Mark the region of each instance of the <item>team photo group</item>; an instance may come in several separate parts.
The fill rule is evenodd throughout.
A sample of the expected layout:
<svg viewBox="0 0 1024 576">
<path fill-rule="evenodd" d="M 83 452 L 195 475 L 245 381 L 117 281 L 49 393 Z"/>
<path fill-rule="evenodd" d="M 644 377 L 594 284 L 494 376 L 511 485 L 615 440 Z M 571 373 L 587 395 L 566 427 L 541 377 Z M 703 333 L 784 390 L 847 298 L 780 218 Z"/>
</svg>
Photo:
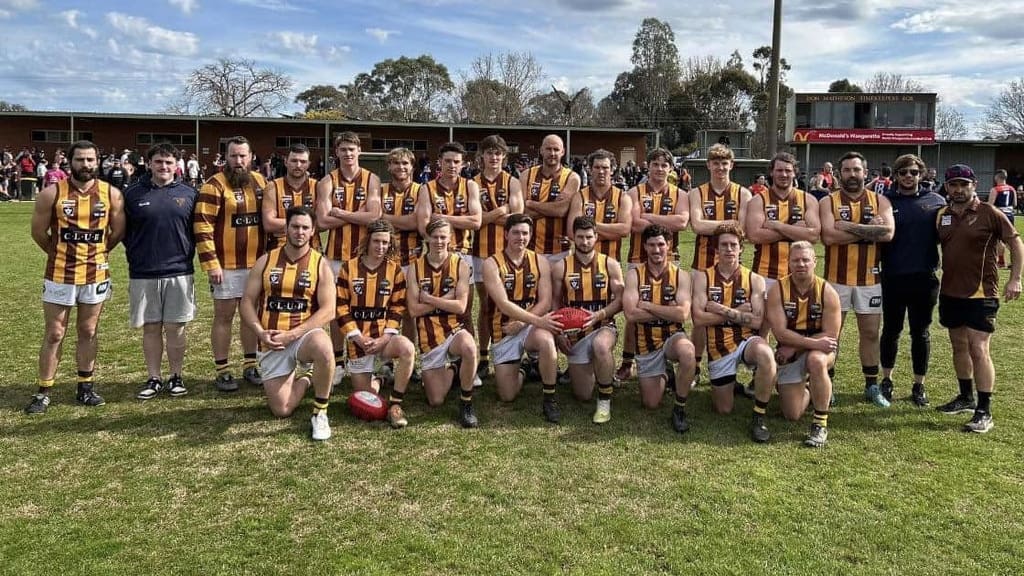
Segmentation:
<svg viewBox="0 0 1024 576">
<path fill-rule="evenodd" d="M 500 402 L 515 403 L 525 384 L 539 379 L 543 391 L 537 417 L 558 424 L 560 394 L 594 406 L 593 423 L 610 422 L 615 389 L 635 377 L 642 406 L 653 410 L 669 397 L 673 430 L 687 432 L 687 397 L 700 380 L 709 382 L 713 411 L 727 415 L 742 396 L 752 401 L 749 435 L 756 443 L 770 440 L 768 408 L 774 395 L 783 418 L 794 422 L 811 412 L 805 446 L 826 445 L 837 354 L 858 355 L 866 400 L 883 409 L 904 398 L 922 409 L 930 404 L 926 389 L 934 309 L 948 334 L 959 391 L 939 412 L 971 415 L 963 430 L 983 434 L 993 428 L 991 405 L 996 376 L 988 348 L 1000 302 L 1020 297 L 1023 245 L 1013 224 L 1013 208 L 979 198 L 979 181 L 971 167 L 957 163 L 945 169 L 944 196 L 919 186 L 928 167 L 912 153 L 894 159 L 890 188 L 868 187 L 869 167 L 857 151 L 842 155 L 821 199 L 797 188 L 798 162 L 783 152 L 770 159 L 767 184 L 747 188 L 732 180 L 733 152 L 721 143 L 707 149 L 708 181 L 686 191 L 675 184 L 675 158 L 661 147 L 648 151 L 646 178 L 629 188 L 615 184 L 616 157 L 602 149 L 586 157 L 584 178 L 565 165 L 562 138 L 549 134 L 540 145 L 539 162 L 514 177 L 507 171 L 510 150 L 501 136 L 488 136 L 477 145 L 478 175 L 463 176 L 469 153 L 456 141 L 439 148 L 436 179 L 416 183 L 417 157 L 399 147 L 387 154 L 388 183 L 360 165 L 361 138 L 345 131 L 332 142 L 337 167 L 320 180 L 310 177 L 310 149 L 296 144 L 287 152 L 285 176 L 270 180 L 252 169 L 253 149 L 243 136 L 226 142 L 224 167 L 197 190 L 176 172 L 181 152 L 170 144 L 156 144 L 145 153 L 147 173 L 123 191 L 100 179 L 97 145 L 83 140 L 69 147 L 70 177 L 42 190 L 35 204 L 30 234 L 47 256 L 42 300 L 45 332 L 39 355 L 38 388 L 24 412 L 46 413 L 70 319 L 75 317 L 78 404 L 105 404 L 94 385 L 100 312 L 112 294 L 110 250 L 122 242 L 127 257 L 129 321 L 140 332 L 148 378 L 135 397 L 185 396 L 186 325 L 196 316 L 194 260 L 207 275 L 214 307 L 210 340 L 216 390 L 230 394 L 243 384 L 262 387 L 273 416 L 292 416 L 312 387 L 312 439 L 331 437 L 328 407 L 332 391 L 347 375 L 351 394 L 380 402 L 381 415 L 395 429 L 409 425 L 403 405 L 411 384 L 421 387 L 429 406 L 441 406 L 457 386 L 457 422 L 466 429 L 479 426 L 473 395 L 492 386 Z M 893 374 L 905 321 L 909 328 L 912 377 Z M 839 350 L 841 330 L 853 319 L 857 348 Z M 683 230 L 694 233 L 692 262 L 682 262 L 680 243 Z M 236 316 L 243 358 L 240 367 L 230 359 Z M 1008 250 L 1009 279 L 999 287 L 999 265 Z M 742 366 L 754 374 L 748 386 L 736 380 Z M 817 273 L 817 243 L 824 246 L 823 276 Z"/>
</svg>

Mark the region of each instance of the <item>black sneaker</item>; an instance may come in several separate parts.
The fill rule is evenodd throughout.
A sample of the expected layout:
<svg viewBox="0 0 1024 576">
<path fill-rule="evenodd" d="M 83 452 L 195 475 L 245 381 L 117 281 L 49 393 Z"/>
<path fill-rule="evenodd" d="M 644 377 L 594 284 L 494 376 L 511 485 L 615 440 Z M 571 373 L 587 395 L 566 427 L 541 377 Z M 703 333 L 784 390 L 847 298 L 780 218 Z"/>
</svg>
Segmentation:
<svg viewBox="0 0 1024 576">
<path fill-rule="evenodd" d="M 991 430 L 994 426 L 991 414 L 987 412 L 982 412 L 976 410 L 972 418 L 963 428 L 963 432 L 968 432 L 982 434 L 986 433 Z"/>
<path fill-rule="evenodd" d="M 674 406 L 672 412 L 671 424 L 673 429 L 678 433 L 682 434 L 689 430 L 690 426 L 685 413 L 685 409 L 679 406 Z"/>
<path fill-rule="evenodd" d="M 823 447 L 827 444 L 828 429 L 813 422 L 810 426 L 809 432 L 803 443 L 807 447 L 818 448 Z"/>
<path fill-rule="evenodd" d="M 105 404 L 105 400 L 100 396 L 94 392 L 92 385 L 78 386 L 76 397 L 76 401 L 81 404 L 90 407 L 101 406 Z"/>
<path fill-rule="evenodd" d="M 883 378 L 880 385 L 880 390 L 881 394 L 887 401 L 892 402 L 893 394 L 893 384 L 890 378 Z"/>
<path fill-rule="evenodd" d="M 243 379 L 248 383 L 254 386 L 262 386 L 262 379 L 260 373 L 256 367 L 251 367 L 243 369 Z"/>
<path fill-rule="evenodd" d="M 37 393 L 32 396 L 31 402 L 24 408 L 24 412 L 29 415 L 44 414 L 47 410 L 50 403 L 50 399 L 48 395 L 43 393 Z"/>
<path fill-rule="evenodd" d="M 740 382 L 736 381 L 734 384 L 733 391 L 735 397 L 741 397 L 746 398 L 752 400 L 754 399 L 754 388 L 752 382 L 746 385 L 745 385 Z"/>
<path fill-rule="evenodd" d="M 459 416 L 459 423 L 464 428 L 476 428 L 480 425 L 474 410 L 473 404 L 468 402 L 462 402 L 460 407 Z"/>
<path fill-rule="evenodd" d="M 159 377 L 153 377 L 148 379 L 144 386 L 136 393 L 136 398 L 140 400 L 146 400 L 151 399 L 157 396 L 163 388 L 163 384 Z"/>
<path fill-rule="evenodd" d="M 939 406 L 935 409 L 945 414 L 952 415 L 971 412 L 975 410 L 976 404 L 973 398 L 974 397 L 964 398 L 958 395 L 949 402 Z"/>
<path fill-rule="evenodd" d="M 548 422 L 556 424 L 560 423 L 560 410 L 557 401 L 553 399 L 549 399 L 545 398 L 543 402 L 542 409 L 544 417 Z"/>
<path fill-rule="evenodd" d="M 239 390 L 238 384 L 230 373 L 225 373 L 216 377 L 215 386 L 218 391 L 223 392 L 235 392 Z"/>
<path fill-rule="evenodd" d="M 912 390 L 911 396 L 911 400 L 914 405 L 918 407 L 925 407 L 929 406 L 929 400 L 924 385 L 917 385 L 915 384 Z"/>
<path fill-rule="evenodd" d="M 488 360 L 480 360 L 478 363 L 477 376 L 480 380 L 484 380 L 488 378 L 489 374 L 489 368 L 490 364 Z"/>
<path fill-rule="evenodd" d="M 175 373 L 167 382 L 167 389 L 170 396 L 175 397 L 186 395 L 188 391 L 184 385 L 181 376 Z"/>
<path fill-rule="evenodd" d="M 770 433 L 765 424 L 765 416 L 760 414 L 754 414 L 752 419 L 751 428 L 751 436 L 754 442 L 761 443 L 767 442 L 770 438 Z"/>
</svg>

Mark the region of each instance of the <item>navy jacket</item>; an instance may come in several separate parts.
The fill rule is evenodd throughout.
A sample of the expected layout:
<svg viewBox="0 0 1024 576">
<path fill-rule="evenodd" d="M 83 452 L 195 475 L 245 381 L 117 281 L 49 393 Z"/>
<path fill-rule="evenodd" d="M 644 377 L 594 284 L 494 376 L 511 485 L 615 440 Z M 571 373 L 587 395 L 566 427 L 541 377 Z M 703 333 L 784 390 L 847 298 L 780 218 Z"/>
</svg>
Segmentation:
<svg viewBox="0 0 1024 576">
<path fill-rule="evenodd" d="M 154 186 L 149 175 L 145 175 L 124 191 L 124 206 L 126 218 L 126 231 L 124 240 L 129 268 L 129 277 L 137 279 L 165 278 L 190 274 L 194 271 L 193 263 L 195 248 L 192 224 L 194 210 L 198 194 L 196 190 L 179 179 L 164 187 Z"/>
<path fill-rule="evenodd" d="M 938 239 L 936 221 L 937 213 L 947 202 L 935 192 L 921 191 L 914 195 L 903 195 L 894 189 L 885 195 L 892 204 L 895 223 L 895 232 L 892 241 L 882 244 L 882 278 L 911 274 L 930 274 L 935 272 L 939 265 Z"/>
</svg>

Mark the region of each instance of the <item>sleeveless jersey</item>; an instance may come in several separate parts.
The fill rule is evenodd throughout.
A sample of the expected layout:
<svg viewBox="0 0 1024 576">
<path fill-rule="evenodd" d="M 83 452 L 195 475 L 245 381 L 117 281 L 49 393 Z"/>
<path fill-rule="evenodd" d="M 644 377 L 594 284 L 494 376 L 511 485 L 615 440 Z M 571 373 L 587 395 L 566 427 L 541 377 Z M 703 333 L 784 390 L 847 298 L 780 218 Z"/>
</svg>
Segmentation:
<svg viewBox="0 0 1024 576">
<path fill-rule="evenodd" d="M 369 191 L 369 184 L 372 173 L 368 170 L 361 168 L 352 180 L 348 180 L 340 173 L 340 169 L 335 169 L 330 172 L 333 187 L 332 198 L 332 207 L 336 207 L 349 212 L 358 212 L 364 207 Z M 340 261 L 347 261 L 357 256 L 359 245 L 365 233 L 365 227 L 350 223 L 346 223 L 329 231 L 327 245 L 325 253 L 331 260 Z"/>
<path fill-rule="evenodd" d="M 310 318 L 319 309 L 316 295 L 322 254 L 310 248 L 306 253 L 296 261 L 290 261 L 283 248 L 276 248 L 268 254 L 262 280 L 262 298 L 257 312 L 262 327 L 267 330 L 291 330 Z"/>
<path fill-rule="evenodd" d="M 263 191 L 266 186 L 265 178 L 257 172 L 251 172 L 251 185 L 243 189 L 232 189 L 223 173 L 215 174 L 203 185 L 196 205 L 194 230 L 196 237 L 197 250 L 202 268 L 207 271 L 218 268 L 232 270 L 251 268 L 263 253 L 264 239 L 261 223 L 261 207 Z"/>
<path fill-rule="evenodd" d="M 788 329 L 804 336 L 810 336 L 820 333 L 823 329 L 824 285 L 826 280 L 815 275 L 812 287 L 806 295 L 800 292 L 791 276 L 785 276 L 779 280 L 783 308 L 786 318 Z"/>
<path fill-rule="evenodd" d="M 679 201 L 679 188 L 672 184 L 666 184 L 666 188 L 656 191 L 652 190 L 648 183 L 642 183 L 637 186 L 638 203 L 643 214 L 653 214 L 665 216 L 674 214 Z M 632 233 L 628 261 L 632 263 L 639 263 L 645 259 L 641 237 L 641 233 Z M 671 249 L 674 253 L 678 251 L 679 239 L 678 231 L 674 236 Z"/>
<path fill-rule="evenodd" d="M 616 223 L 618 218 L 621 197 L 624 192 L 620 187 L 612 186 L 604 199 L 598 199 L 589 186 L 581 189 L 580 194 L 582 198 L 582 215 L 593 218 L 597 223 L 608 224 Z M 621 259 L 621 251 L 622 239 L 607 239 L 599 238 L 596 247 L 596 251 L 612 256 L 617 260 Z"/>
<path fill-rule="evenodd" d="M 736 308 L 749 301 L 751 294 L 751 270 L 743 266 L 739 266 L 732 276 L 727 278 L 722 276 L 716 266 L 703 271 L 706 279 L 706 292 L 707 300 L 719 303 L 731 308 Z M 726 324 L 705 327 L 708 357 L 712 361 L 728 355 L 736 350 L 741 343 L 755 334 L 751 328 L 727 322 Z"/>
<path fill-rule="evenodd" d="M 651 275 L 647 263 L 642 263 L 636 270 L 638 278 L 639 301 L 650 302 L 662 305 L 674 305 L 678 286 L 678 268 L 675 264 L 669 263 L 666 269 L 661 275 L 656 277 Z M 683 332 L 683 324 L 666 320 L 658 319 L 653 321 L 638 323 L 637 344 L 639 354 L 647 354 L 661 349 L 670 336 L 678 332 Z"/>
<path fill-rule="evenodd" d="M 766 220 L 780 221 L 789 224 L 795 224 L 803 220 L 806 214 L 806 193 L 793 187 L 789 193 L 788 198 L 784 199 L 777 198 L 773 189 L 762 196 L 763 202 L 763 210 Z M 790 240 L 784 239 L 777 242 L 766 244 L 756 244 L 754 249 L 753 270 L 760 275 L 766 278 L 777 279 L 788 274 L 788 259 Z"/>
<path fill-rule="evenodd" d="M 509 200 L 511 176 L 508 172 L 502 171 L 494 182 L 485 179 L 482 172 L 472 179 L 478 184 L 480 192 L 480 200 L 482 212 L 486 213 L 508 204 Z M 495 222 L 484 226 L 474 234 L 470 253 L 477 258 L 486 258 L 504 250 L 505 244 L 504 227 L 500 224 Z"/>
<path fill-rule="evenodd" d="M 1013 215 L 1013 202 L 1015 198 L 1016 192 L 1014 188 L 1007 184 L 1001 184 L 994 187 L 990 194 L 997 194 L 992 204 L 1003 213 Z"/>
<path fill-rule="evenodd" d="M 469 215 L 469 202 L 466 178 L 459 177 L 454 189 L 445 188 L 438 178 L 427 183 L 433 214 L 460 216 Z M 472 230 L 459 229 L 452 226 L 451 251 L 468 255 L 472 239 Z"/>
<path fill-rule="evenodd" d="M 492 256 L 497 265 L 498 273 L 509 301 L 526 310 L 533 306 L 538 299 L 538 291 L 540 276 L 537 253 L 531 250 L 526 250 L 522 262 L 518 265 L 511 261 L 504 251 L 498 253 Z M 513 319 L 502 313 L 492 301 L 491 308 L 495 312 L 492 318 L 492 330 L 494 342 L 500 341 L 506 335 L 501 327 Z"/>
<path fill-rule="evenodd" d="M 381 192 L 382 213 L 397 216 L 407 216 L 415 213 L 420 184 L 413 182 L 406 190 L 398 190 L 390 183 L 382 184 Z M 400 257 L 400 264 L 404 266 L 409 264 L 422 253 L 422 245 L 418 230 L 397 230 L 398 242 L 397 250 Z"/>
<path fill-rule="evenodd" d="M 109 279 L 107 236 L 109 224 L 110 196 L 110 184 L 96 179 L 86 192 L 73 191 L 69 180 L 59 181 L 56 185 L 56 195 L 50 227 L 50 235 L 54 248 L 48 255 L 44 278 L 58 284 L 83 285 L 103 282 Z"/>
<path fill-rule="evenodd" d="M 700 200 L 700 208 L 703 219 L 714 221 L 738 220 L 741 196 L 741 188 L 738 184 L 730 182 L 726 190 L 721 194 L 716 194 L 712 189 L 710 183 L 701 184 L 697 190 Z M 693 259 L 691 267 L 696 270 L 704 270 L 714 265 L 716 260 L 714 247 L 712 245 L 712 236 L 696 235 L 696 240 Z"/>
<path fill-rule="evenodd" d="M 413 261 L 412 265 L 415 272 L 414 280 L 420 290 L 438 297 L 442 297 L 456 290 L 459 280 L 461 258 L 458 254 L 450 253 L 446 262 L 435 268 L 428 262 L 428 255 L 425 253 Z M 451 335 L 462 329 L 461 316 L 439 309 L 435 310 L 416 319 L 418 341 L 421 352 L 426 353 L 441 344 Z"/>
<path fill-rule="evenodd" d="M 569 249 L 570 242 L 566 235 L 565 218 L 555 217 L 537 217 L 535 224 L 535 229 L 529 248 L 543 254 L 555 254 Z M 565 187 L 572 173 L 571 169 L 562 167 L 556 179 L 542 176 L 540 166 L 530 167 L 527 177 L 526 186 L 523 192 L 526 199 L 542 202 L 553 202 L 560 199 L 561 192 Z"/>
<path fill-rule="evenodd" d="M 877 275 L 879 271 L 880 254 L 877 243 L 862 240 L 854 243 L 839 245 L 827 245 L 825 251 L 825 279 L 832 283 L 856 286 L 870 286 L 878 283 Z M 867 189 L 858 201 L 851 200 L 841 191 L 830 193 L 832 213 L 835 220 L 864 224 L 868 224 L 878 213 L 878 194 Z"/>
<path fill-rule="evenodd" d="M 276 192 L 276 216 L 282 219 L 286 217 L 287 210 L 293 206 L 304 206 L 311 209 L 315 209 L 315 200 L 317 180 L 312 178 L 307 178 L 306 187 L 292 188 L 288 183 L 286 178 L 278 178 L 273 181 Z M 267 235 L 267 251 L 283 246 L 286 241 L 286 232 Z M 319 235 L 315 230 L 310 242 L 313 249 L 318 251 L 322 248 Z"/>
<path fill-rule="evenodd" d="M 608 272 L 608 255 L 601 253 L 595 253 L 591 262 L 585 265 L 578 260 L 575 252 L 563 261 L 565 265 L 562 281 L 564 294 L 563 305 L 567 307 L 580 308 L 595 313 L 607 306 L 613 297 L 610 284 L 610 276 Z M 579 337 L 583 337 L 595 329 L 580 331 Z M 614 319 L 606 319 L 604 325 L 614 326 Z"/>
<path fill-rule="evenodd" d="M 364 264 L 361 257 L 357 257 L 344 263 L 339 270 L 336 281 L 337 289 L 337 310 L 338 324 L 343 335 L 357 329 L 365 336 L 375 338 L 383 336 L 386 328 L 398 330 L 406 308 L 406 280 L 399 263 L 392 260 L 385 260 L 376 269 L 370 270 Z M 347 347 L 350 359 L 365 356 L 365 351 L 348 340 Z"/>
</svg>

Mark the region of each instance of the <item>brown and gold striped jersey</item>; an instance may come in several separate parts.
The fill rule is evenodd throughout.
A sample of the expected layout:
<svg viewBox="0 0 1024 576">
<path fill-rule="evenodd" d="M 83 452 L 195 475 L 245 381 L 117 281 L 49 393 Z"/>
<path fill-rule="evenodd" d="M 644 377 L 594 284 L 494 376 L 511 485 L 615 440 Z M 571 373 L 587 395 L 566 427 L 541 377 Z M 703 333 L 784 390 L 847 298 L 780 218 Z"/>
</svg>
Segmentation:
<svg viewBox="0 0 1024 576">
<path fill-rule="evenodd" d="M 495 181 L 490 181 L 485 178 L 482 172 L 472 179 L 479 185 L 481 209 L 483 213 L 489 212 L 509 203 L 511 175 L 503 170 Z M 504 227 L 497 222 L 491 222 L 474 233 L 470 253 L 475 257 L 484 259 L 504 250 L 505 242 Z"/>
<path fill-rule="evenodd" d="M 318 309 L 317 290 L 322 254 L 316 250 L 310 249 L 296 261 L 290 261 L 283 246 L 268 253 L 265 267 L 263 273 L 261 298 L 257 312 L 263 329 L 285 331 L 293 329 L 310 318 Z"/>
<path fill-rule="evenodd" d="M 498 273 L 508 300 L 523 309 L 528 310 L 537 302 L 540 279 L 540 274 L 537 253 L 531 250 L 526 250 L 521 262 L 517 264 L 510 259 L 504 250 L 490 257 L 496 262 Z M 495 313 L 492 319 L 492 330 L 494 341 L 497 342 L 506 336 L 501 326 L 513 320 L 502 313 L 492 301 L 491 308 Z"/>
<path fill-rule="evenodd" d="M 211 177 L 203 185 L 196 204 L 194 230 L 200 263 L 204 271 L 216 269 L 234 270 L 251 268 L 263 253 L 264 239 L 261 223 L 261 207 L 263 191 L 266 186 L 263 176 L 256 172 L 251 172 L 251 183 L 243 189 L 233 189 L 222 172 Z"/>
<path fill-rule="evenodd" d="M 369 192 L 370 181 L 372 173 L 368 170 L 361 168 L 352 180 L 345 179 L 338 168 L 330 172 L 333 188 L 331 200 L 333 206 L 349 212 L 360 212 L 365 205 Z M 337 261 L 347 261 L 357 256 L 359 245 L 365 233 L 365 227 L 351 223 L 346 223 L 329 231 L 327 245 L 325 252 L 329 259 Z"/>
<path fill-rule="evenodd" d="M 667 216 L 675 214 L 680 199 L 679 188 L 675 185 L 667 183 L 661 190 L 653 190 L 648 183 L 637 184 L 637 193 L 639 208 L 643 214 L 652 214 Z M 635 231 L 631 236 L 628 260 L 631 263 L 639 263 L 646 259 L 642 246 L 641 233 Z M 679 239 L 678 231 L 673 236 L 670 249 L 674 253 L 678 253 Z"/>
<path fill-rule="evenodd" d="M 750 301 L 751 295 L 751 270 L 740 265 L 729 278 L 723 277 L 716 266 L 705 269 L 707 300 L 719 303 L 730 308 L 736 308 Z M 713 361 L 734 352 L 741 343 L 755 334 L 749 327 L 728 322 L 724 324 L 706 327 L 708 357 Z"/>
<path fill-rule="evenodd" d="M 614 224 L 618 220 L 621 197 L 625 192 L 620 187 L 612 186 L 604 198 L 598 198 L 590 186 L 580 189 L 580 195 L 582 199 L 581 208 L 582 215 L 592 218 L 598 223 L 605 224 Z M 599 238 L 596 247 L 599 252 L 609 255 L 617 260 L 621 258 L 622 238 L 612 239 Z"/>
<path fill-rule="evenodd" d="M 466 178 L 459 177 L 455 187 L 450 189 L 441 184 L 440 178 L 430 181 L 427 185 L 432 213 L 444 215 L 462 216 L 469 215 L 469 201 Z M 472 241 L 473 230 L 460 229 L 452 227 L 451 251 L 468 255 Z"/>
<path fill-rule="evenodd" d="M 569 249 L 570 241 L 566 234 L 566 225 L 564 217 L 537 217 L 535 224 L 535 230 L 529 248 L 543 254 L 556 254 Z M 562 167 L 556 178 L 549 178 L 541 175 L 541 166 L 533 166 L 527 173 L 526 185 L 523 193 L 526 199 L 541 202 L 553 202 L 561 199 L 561 194 L 573 172 L 568 167 Z"/>
<path fill-rule="evenodd" d="M 273 181 L 276 193 L 276 216 L 285 220 L 287 210 L 293 206 L 304 206 L 311 209 L 315 209 L 315 202 L 317 179 L 308 178 L 305 186 L 297 188 L 291 187 L 286 178 L 278 178 Z M 286 232 L 276 234 L 267 234 L 267 251 L 283 246 L 286 240 Z M 319 234 L 314 233 L 309 243 L 315 250 L 321 250 L 321 244 Z"/>
<path fill-rule="evenodd" d="M 638 283 L 639 301 L 650 302 L 661 305 L 674 306 L 678 287 L 678 277 L 679 269 L 675 264 L 669 263 L 665 271 L 659 276 L 652 276 L 645 262 L 635 269 L 638 276 Z M 639 354 L 646 354 L 662 348 L 669 337 L 676 333 L 685 330 L 681 323 L 660 319 L 649 322 L 638 323 L 637 344 Z"/>
<path fill-rule="evenodd" d="M 594 313 L 604 308 L 612 301 L 611 278 L 608 271 L 608 255 L 601 253 L 595 253 L 590 263 L 583 265 L 574 252 L 564 260 L 565 267 L 562 278 L 564 299 L 563 306 L 584 309 Z M 579 337 L 585 336 L 597 328 L 592 328 L 580 332 Z M 614 319 L 608 318 L 603 325 L 614 326 Z"/>
<path fill-rule="evenodd" d="M 370 338 L 380 338 L 387 328 L 398 330 L 406 308 L 406 279 L 399 263 L 393 260 L 385 260 L 373 270 L 367 268 L 360 256 L 344 263 L 339 270 L 336 281 L 337 289 L 337 321 L 343 336 L 355 330 Z M 350 341 L 348 345 L 349 359 L 366 355 L 364 351 Z"/>
<path fill-rule="evenodd" d="M 825 251 L 825 279 L 836 284 L 855 286 L 866 286 L 878 284 L 877 274 L 879 274 L 880 256 L 877 242 L 862 241 L 839 245 L 827 245 Z M 841 191 L 830 193 L 832 213 L 835 221 L 843 221 L 867 225 L 878 213 L 878 196 L 874 191 L 865 190 L 858 200 L 852 200 Z"/>
<path fill-rule="evenodd" d="M 701 184 L 694 193 L 699 194 L 700 208 L 703 220 L 713 221 L 738 220 L 741 200 L 741 188 L 739 184 L 730 182 L 725 191 L 720 194 L 716 194 L 709 183 Z M 715 248 L 712 244 L 713 236 L 696 235 L 696 240 L 693 259 L 691 267 L 696 270 L 704 270 L 714 265 L 716 261 Z"/>
<path fill-rule="evenodd" d="M 773 188 L 762 195 L 764 216 L 766 220 L 779 221 L 789 224 L 796 224 L 804 219 L 806 215 L 806 193 L 793 187 L 785 199 L 777 197 Z M 789 247 L 792 241 L 785 239 L 772 243 L 755 245 L 753 263 L 753 271 L 766 278 L 777 279 L 788 274 L 788 261 Z"/>
<path fill-rule="evenodd" d="M 822 332 L 823 328 L 824 302 L 824 294 L 825 280 L 815 275 L 813 285 L 807 293 L 801 293 L 791 275 L 787 275 L 779 280 L 781 298 L 788 329 L 804 336 L 812 336 Z"/>
<path fill-rule="evenodd" d="M 87 191 L 81 192 L 74 190 L 68 179 L 56 182 L 56 193 L 50 227 L 50 235 L 54 248 L 48 255 L 44 278 L 58 284 L 83 285 L 103 282 L 109 279 L 108 246 L 109 221 L 111 205 L 110 184 L 96 179 Z"/>
<path fill-rule="evenodd" d="M 413 261 L 414 278 L 410 281 L 415 281 L 419 290 L 440 298 L 453 293 L 457 290 L 462 259 L 458 254 L 450 253 L 448 259 L 436 268 L 429 263 L 428 254 L 424 254 Z M 418 341 L 421 352 L 426 353 L 441 344 L 450 336 L 463 328 L 460 315 L 437 309 L 416 319 Z"/>
<path fill-rule="evenodd" d="M 381 192 L 382 213 L 396 216 L 405 216 L 414 214 L 421 184 L 413 182 L 406 188 L 402 190 L 396 189 L 392 183 L 382 184 Z M 398 240 L 397 250 L 400 257 L 400 264 L 404 266 L 409 264 L 423 253 L 421 239 L 418 230 L 397 230 Z"/>
</svg>

